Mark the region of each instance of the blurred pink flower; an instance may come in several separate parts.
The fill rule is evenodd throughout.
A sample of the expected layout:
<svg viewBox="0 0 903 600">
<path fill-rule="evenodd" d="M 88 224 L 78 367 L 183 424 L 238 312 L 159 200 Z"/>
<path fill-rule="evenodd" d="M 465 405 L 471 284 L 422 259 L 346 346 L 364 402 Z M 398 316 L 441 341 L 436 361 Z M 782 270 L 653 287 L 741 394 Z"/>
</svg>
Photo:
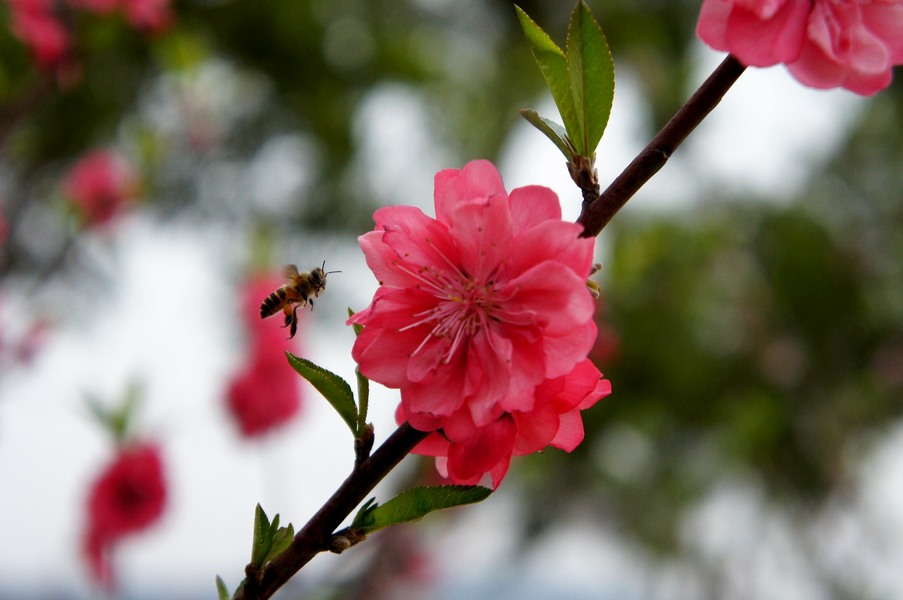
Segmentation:
<svg viewBox="0 0 903 600">
<path fill-rule="evenodd" d="M 155 32 L 160 31 L 168 27 L 172 20 L 171 4 L 172 0 L 68 0 L 70 5 L 101 14 L 108 14 L 122 6 L 126 19 L 131 26 L 140 30 Z"/>
<path fill-rule="evenodd" d="M 126 18 L 133 27 L 140 30 L 151 32 L 159 32 L 168 28 L 174 19 L 171 10 L 171 0 L 122 0 L 124 7 Z"/>
<path fill-rule="evenodd" d="M 302 400 L 299 377 L 287 362 L 283 352 L 290 351 L 297 352 L 296 344 L 286 338 L 285 330 L 277 325 L 277 321 L 260 319 L 259 307 L 263 299 L 284 282 L 279 276 L 260 275 L 251 279 L 244 290 L 242 301 L 242 315 L 249 338 L 249 357 L 244 367 L 229 383 L 226 398 L 227 409 L 236 422 L 242 435 L 249 438 L 260 436 L 284 424 L 297 414 L 301 407 Z"/>
<path fill-rule="evenodd" d="M 401 412 L 414 428 L 424 431 L 442 430 L 447 437 L 471 454 L 451 464 L 469 465 L 459 471 L 448 469 L 451 479 L 469 481 L 478 464 L 494 474 L 496 485 L 504 474 L 520 427 L 513 414 L 536 416 L 549 399 L 542 391 L 549 381 L 566 375 L 583 362 L 595 339 L 594 303 L 585 283 L 591 269 L 594 240 L 580 237 L 581 226 L 562 221 L 558 199 L 552 190 L 537 186 L 518 188 L 507 194 L 496 168 L 487 161 L 473 161 L 460 170 L 439 171 L 435 179 L 435 220 L 413 207 L 388 207 L 375 211 L 376 229 L 358 238 L 369 266 L 381 284 L 369 306 L 348 321 L 365 326 L 351 351 L 365 377 L 401 391 Z"/>
<path fill-rule="evenodd" d="M 46 70 L 53 70 L 60 66 L 69 52 L 71 44 L 69 33 L 53 12 L 53 0 L 8 0 L 12 19 L 12 29 L 15 35 L 23 41 L 30 49 L 39 68 Z"/>
<path fill-rule="evenodd" d="M 152 442 L 121 448 L 112 463 L 105 468 L 91 486 L 87 504 L 87 527 L 83 541 L 85 556 L 91 568 L 92 574 L 97 582 L 108 588 L 113 584 L 113 573 L 109 554 L 112 546 L 124 536 L 144 529 L 158 521 L 164 512 L 167 494 L 163 465 L 158 447 Z"/>
<path fill-rule="evenodd" d="M 729 52 L 745 65 L 761 67 L 784 63 L 793 75 L 805 85 L 821 89 L 842 87 L 862 95 L 872 95 L 890 85 L 893 65 L 903 64 L 903 2 L 899 0 L 877 0 L 866 2 L 827 0 L 704 0 L 697 28 L 698 37 L 713 48 Z"/>
<path fill-rule="evenodd" d="M 106 223 L 123 210 L 136 194 L 138 186 L 138 180 L 132 168 L 125 158 L 112 150 L 96 150 L 82 157 L 70 170 L 63 183 L 63 190 L 66 197 L 78 210 L 87 225 L 101 225 Z"/>
</svg>

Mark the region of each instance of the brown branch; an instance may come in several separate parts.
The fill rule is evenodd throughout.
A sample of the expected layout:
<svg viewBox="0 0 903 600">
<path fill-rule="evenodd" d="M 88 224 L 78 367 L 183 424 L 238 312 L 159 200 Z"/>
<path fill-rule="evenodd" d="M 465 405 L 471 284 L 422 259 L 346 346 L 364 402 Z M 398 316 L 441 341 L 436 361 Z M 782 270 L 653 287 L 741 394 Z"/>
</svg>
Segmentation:
<svg viewBox="0 0 903 600">
<path fill-rule="evenodd" d="M 584 226 L 583 237 L 596 237 L 611 219 L 652 176 L 661 169 L 676 149 L 683 141 L 716 106 L 746 68 L 732 56 L 728 56 L 642 151 L 606 189 L 594 199 L 585 195 L 581 214 L 577 221 Z"/>
<path fill-rule="evenodd" d="M 235 594 L 235 600 L 265 599 L 270 597 L 299 570 L 317 554 L 328 550 L 332 534 L 342 522 L 365 498 L 373 489 L 428 433 L 416 430 L 405 422 L 370 457 L 356 465 L 349 476 L 332 496 L 295 536 L 290 547 L 265 566 L 261 577 L 257 580 L 248 579 L 244 587 Z"/>
</svg>

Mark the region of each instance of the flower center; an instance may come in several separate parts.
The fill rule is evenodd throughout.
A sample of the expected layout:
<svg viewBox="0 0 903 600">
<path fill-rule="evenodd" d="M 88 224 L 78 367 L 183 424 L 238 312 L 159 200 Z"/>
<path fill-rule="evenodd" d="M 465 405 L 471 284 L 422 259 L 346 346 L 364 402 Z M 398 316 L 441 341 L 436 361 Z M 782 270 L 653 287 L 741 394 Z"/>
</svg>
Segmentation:
<svg viewBox="0 0 903 600">
<path fill-rule="evenodd" d="M 425 325 L 432 325 L 431 330 L 411 355 L 415 356 L 432 341 L 442 343 L 444 347 L 441 352 L 441 363 L 448 364 L 462 343 L 487 326 L 489 320 L 494 319 L 493 313 L 498 309 L 498 304 L 495 300 L 497 286 L 494 281 L 478 282 L 458 267 L 451 272 L 424 266 L 415 276 L 425 284 L 423 288 L 432 294 L 436 300 L 436 304 L 430 308 L 413 315 L 416 320 L 402 329 L 402 331 Z"/>
</svg>

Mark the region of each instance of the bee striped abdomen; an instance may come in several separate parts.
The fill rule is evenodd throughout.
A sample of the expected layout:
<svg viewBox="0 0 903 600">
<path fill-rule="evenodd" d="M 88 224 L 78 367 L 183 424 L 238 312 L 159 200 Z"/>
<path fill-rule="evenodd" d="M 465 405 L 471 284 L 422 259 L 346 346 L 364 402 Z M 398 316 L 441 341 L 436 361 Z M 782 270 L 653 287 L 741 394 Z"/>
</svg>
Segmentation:
<svg viewBox="0 0 903 600">
<path fill-rule="evenodd" d="M 286 291 L 284 287 L 280 287 L 265 298 L 260 307 L 260 314 L 261 318 L 265 318 L 274 314 L 284 305 L 287 295 Z"/>
</svg>

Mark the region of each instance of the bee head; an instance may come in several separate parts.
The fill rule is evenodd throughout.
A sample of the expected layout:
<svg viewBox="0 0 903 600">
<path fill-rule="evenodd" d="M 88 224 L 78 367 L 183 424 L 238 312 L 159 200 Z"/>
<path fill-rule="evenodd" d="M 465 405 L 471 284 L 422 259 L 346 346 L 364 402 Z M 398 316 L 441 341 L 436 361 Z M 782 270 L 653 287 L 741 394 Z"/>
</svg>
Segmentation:
<svg viewBox="0 0 903 600">
<path fill-rule="evenodd" d="M 309 278 L 311 284 L 317 289 L 321 289 L 325 288 L 327 274 L 322 268 L 318 267 L 313 269 L 310 273 Z"/>
<path fill-rule="evenodd" d="M 313 269 L 310 273 L 309 279 L 312 285 L 319 289 L 325 289 L 327 274 L 342 272 L 340 271 L 333 271 L 325 272 L 325 259 L 321 266 Z"/>
</svg>

